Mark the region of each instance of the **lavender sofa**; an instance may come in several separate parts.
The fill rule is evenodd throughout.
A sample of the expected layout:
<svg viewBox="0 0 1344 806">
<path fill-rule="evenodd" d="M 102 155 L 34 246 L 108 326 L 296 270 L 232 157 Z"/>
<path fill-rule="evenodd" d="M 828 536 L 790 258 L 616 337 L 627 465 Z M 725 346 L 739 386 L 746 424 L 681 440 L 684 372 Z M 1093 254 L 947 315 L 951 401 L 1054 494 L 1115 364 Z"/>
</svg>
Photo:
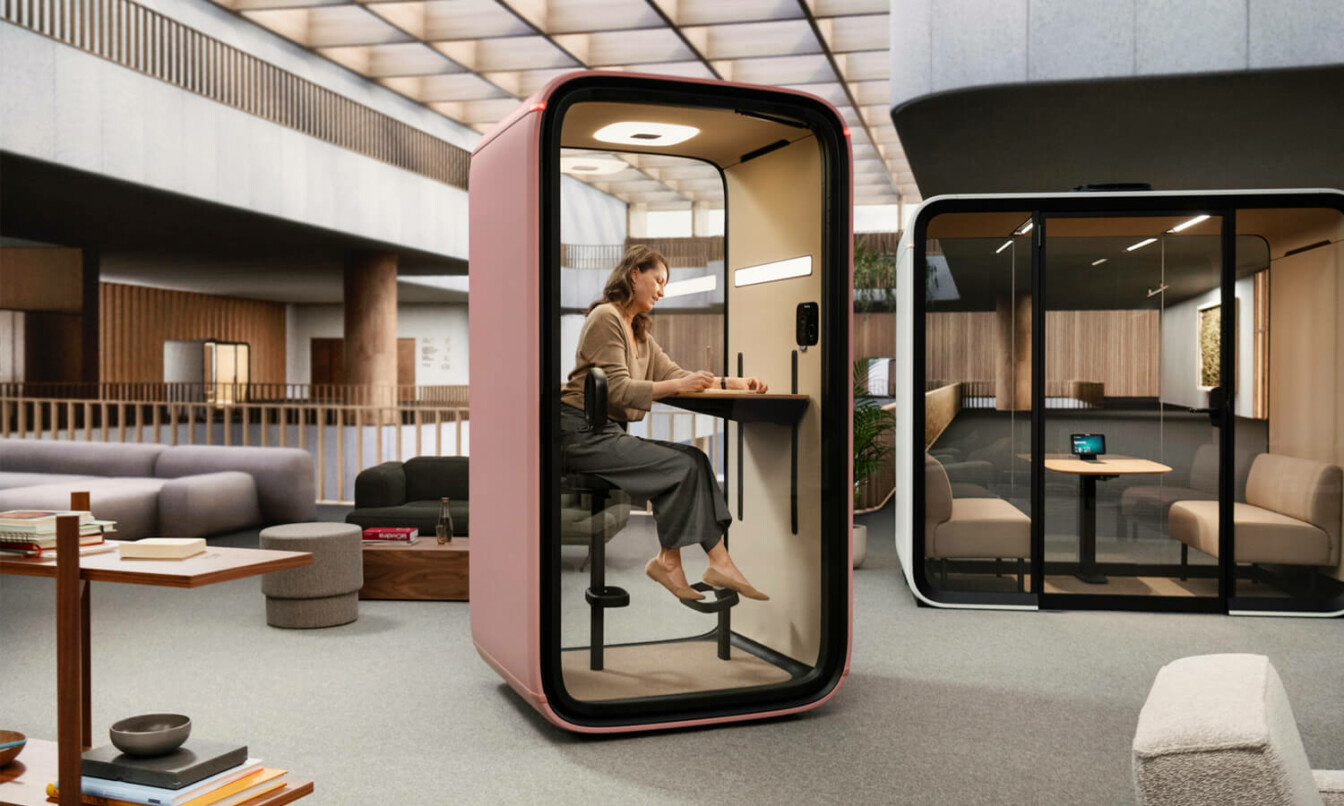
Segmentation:
<svg viewBox="0 0 1344 806">
<path fill-rule="evenodd" d="M 207 446 L 165 446 L 156 444 L 0 439 L 0 510 L 22 508 L 67 509 L 71 490 L 89 490 L 95 516 L 117 521 L 117 538 L 132 539 L 148 536 L 208 536 L 271 523 L 313 521 L 317 517 L 312 457 L 302 449 Z"/>
</svg>

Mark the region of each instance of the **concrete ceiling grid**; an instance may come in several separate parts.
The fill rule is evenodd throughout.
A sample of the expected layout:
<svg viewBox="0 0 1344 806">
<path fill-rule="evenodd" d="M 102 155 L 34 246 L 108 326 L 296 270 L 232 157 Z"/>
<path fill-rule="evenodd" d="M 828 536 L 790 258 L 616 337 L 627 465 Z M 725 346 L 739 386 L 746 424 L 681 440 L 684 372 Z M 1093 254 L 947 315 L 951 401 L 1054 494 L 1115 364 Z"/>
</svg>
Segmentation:
<svg viewBox="0 0 1344 806">
<path fill-rule="evenodd" d="M 834 104 L 852 128 L 855 163 L 855 205 L 917 202 L 918 193 L 887 112 L 889 0 L 572 0 L 327 0 L 301 4 L 290 0 L 210 0 L 285 38 L 476 131 L 486 132 L 524 98 L 558 74 L 586 68 L 641 72 L 772 85 L 812 92 Z M 602 177 L 598 187 L 630 204 L 652 204 L 649 209 L 722 208 L 722 191 L 708 182 L 666 180 L 634 160 L 631 171 Z M 650 197 L 649 182 L 664 186 Z"/>
<path fill-rule="evenodd" d="M 84 46 L 40 30 L 40 22 L 0 17 L 0 61 L 15 78 L 0 89 L 0 116 L 23 126 L 0 126 L 0 238 L 64 245 L 98 245 L 105 280 L 251 298 L 296 302 L 329 302 L 341 299 L 342 254 L 350 249 L 396 250 L 400 275 L 466 275 L 466 190 L 312 136 Z M 278 40 L 213 5 L 148 3 L 182 16 L 153 18 L 161 31 L 169 20 L 202 25 L 209 41 L 223 45 L 222 33 L 237 53 L 267 55 L 296 80 L 378 104 L 374 112 L 438 137 L 473 143 L 479 135 L 331 65 L 317 64 L 310 54 Z M 414 302 L 463 302 L 464 290 L 402 283 L 402 299 Z"/>
</svg>

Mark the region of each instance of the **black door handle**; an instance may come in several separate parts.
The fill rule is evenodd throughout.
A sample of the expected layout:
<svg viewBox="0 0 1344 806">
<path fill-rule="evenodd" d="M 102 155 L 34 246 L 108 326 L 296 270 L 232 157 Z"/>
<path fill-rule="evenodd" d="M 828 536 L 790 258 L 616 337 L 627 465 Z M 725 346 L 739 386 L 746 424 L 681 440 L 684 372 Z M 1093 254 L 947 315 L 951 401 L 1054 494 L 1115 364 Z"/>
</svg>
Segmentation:
<svg viewBox="0 0 1344 806">
<path fill-rule="evenodd" d="M 1209 405 L 1205 408 L 1189 408 L 1189 413 L 1208 413 L 1212 426 L 1223 427 L 1227 408 L 1227 399 L 1223 387 L 1212 387 L 1209 392 Z"/>
</svg>

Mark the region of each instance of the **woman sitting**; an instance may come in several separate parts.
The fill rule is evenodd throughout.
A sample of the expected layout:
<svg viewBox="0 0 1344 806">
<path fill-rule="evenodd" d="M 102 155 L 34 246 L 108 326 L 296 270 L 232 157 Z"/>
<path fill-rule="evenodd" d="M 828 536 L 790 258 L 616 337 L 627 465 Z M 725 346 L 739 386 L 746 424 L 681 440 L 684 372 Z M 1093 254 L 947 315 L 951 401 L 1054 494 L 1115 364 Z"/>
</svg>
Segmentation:
<svg viewBox="0 0 1344 806">
<path fill-rule="evenodd" d="M 681 547 L 698 544 L 705 550 L 709 564 L 701 579 L 711 586 L 732 589 L 749 598 L 764 600 L 769 598 L 748 583 L 731 558 L 723 540 L 732 517 L 707 455 L 692 446 L 629 436 L 623 424 L 642 419 L 655 400 L 678 394 L 701 392 L 711 387 L 766 392 L 766 384 L 755 378 L 716 378 L 706 371 L 692 372 L 682 369 L 666 355 L 652 337 L 650 312 L 662 296 L 669 276 L 665 259 L 655 250 L 639 245 L 631 247 L 606 281 L 602 297 L 590 307 L 579 337 L 575 365 L 562 392 L 561 443 L 566 469 L 599 477 L 629 493 L 633 501 L 651 500 L 661 549 L 646 565 L 646 574 L 680 598 L 698 600 L 706 598 L 689 585 L 682 566 Z M 608 384 L 608 424 L 600 432 L 587 431 L 584 413 L 584 387 L 589 368 L 597 366 L 606 373 Z"/>
</svg>

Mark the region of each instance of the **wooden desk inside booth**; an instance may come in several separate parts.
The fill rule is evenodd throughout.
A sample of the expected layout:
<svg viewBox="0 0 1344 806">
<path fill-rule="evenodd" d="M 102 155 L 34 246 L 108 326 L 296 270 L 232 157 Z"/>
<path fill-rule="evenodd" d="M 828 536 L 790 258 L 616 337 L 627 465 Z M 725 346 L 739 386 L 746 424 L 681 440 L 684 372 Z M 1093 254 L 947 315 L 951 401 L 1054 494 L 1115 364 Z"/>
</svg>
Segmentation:
<svg viewBox="0 0 1344 806">
<path fill-rule="evenodd" d="M 735 421 L 739 423 L 765 423 L 792 427 L 791 463 L 791 521 L 793 532 L 797 533 L 798 524 L 797 505 L 797 425 L 812 400 L 807 394 L 764 394 L 743 390 L 711 390 L 698 393 L 675 395 L 664 398 L 658 401 L 697 413 Z M 743 432 L 739 427 L 738 435 L 737 512 L 740 520 L 743 509 Z"/>
</svg>

